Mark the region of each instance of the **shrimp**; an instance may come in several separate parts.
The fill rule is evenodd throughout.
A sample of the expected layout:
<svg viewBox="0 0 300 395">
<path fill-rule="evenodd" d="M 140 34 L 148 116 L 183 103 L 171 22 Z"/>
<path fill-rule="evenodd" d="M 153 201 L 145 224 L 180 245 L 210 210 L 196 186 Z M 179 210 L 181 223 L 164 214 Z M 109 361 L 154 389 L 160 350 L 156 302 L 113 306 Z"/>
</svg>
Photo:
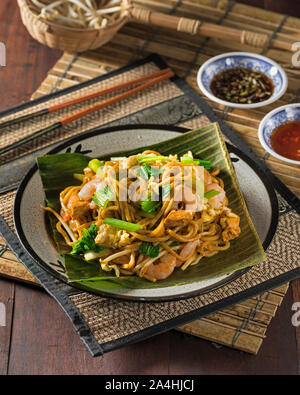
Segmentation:
<svg viewBox="0 0 300 395">
<path fill-rule="evenodd" d="M 174 189 L 174 203 L 178 203 L 183 202 L 185 205 L 185 209 L 187 210 L 191 210 L 196 211 L 197 207 L 197 198 L 196 194 L 194 194 L 191 188 L 185 185 L 181 185 Z"/>
<path fill-rule="evenodd" d="M 211 175 L 208 170 L 201 166 L 196 166 L 194 167 L 197 179 L 198 179 L 204 183 L 205 187 L 210 184 L 212 183 L 212 179 Z"/>
<path fill-rule="evenodd" d="M 196 212 L 201 211 L 203 204 L 203 200 L 201 196 L 201 189 L 199 192 L 198 188 L 202 189 L 201 185 L 203 184 L 205 188 L 212 182 L 212 178 L 210 174 L 204 167 L 200 166 L 196 166 L 192 168 L 195 170 L 196 179 L 194 179 L 189 185 L 189 181 L 185 182 L 184 180 L 184 185 L 180 185 L 174 188 L 174 202 L 183 202 L 186 210 L 191 210 Z M 196 190 L 194 193 L 194 188 Z M 200 181 L 200 184 L 197 183 Z"/>
<path fill-rule="evenodd" d="M 224 189 L 219 186 L 218 184 L 214 183 L 210 184 L 209 184 L 205 187 L 205 191 L 207 192 L 211 190 L 215 190 L 221 193 L 209 199 L 208 201 L 213 208 L 220 208 L 222 205 L 226 195 Z"/>
<path fill-rule="evenodd" d="M 157 263 L 152 263 L 148 268 L 145 274 L 149 275 L 157 280 L 161 280 L 165 279 L 170 276 L 173 272 L 176 266 L 176 257 L 171 254 L 164 254 Z"/>
<path fill-rule="evenodd" d="M 189 210 L 172 210 L 168 215 L 166 219 L 165 220 L 165 225 L 168 226 L 177 226 L 182 224 L 186 224 L 192 220 L 194 216 L 194 212 Z"/>
<path fill-rule="evenodd" d="M 91 200 L 95 192 L 104 188 L 106 184 L 103 180 L 103 179 L 97 177 L 95 178 L 84 185 L 79 192 L 78 195 L 81 201 L 82 200 L 87 200 L 87 201 Z"/>
<path fill-rule="evenodd" d="M 67 207 L 70 208 L 76 203 L 80 200 L 76 191 L 72 191 L 70 198 L 68 200 Z"/>
<path fill-rule="evenodd" d="M 208 170 L 207 171 L 204 167 L 204 182 L 205 186 L 206 186 L 212 183 L 212 179 L 211 175 Z"/>
<path fill-rule="evenodd" d="M 179 255 L 183 258 L 187 258 L 188 256 L 192 255 L 198 245 L 199 241 L 200 240 L 194 240 L 196 241 L 189 242 L 185 244 L 181 250 Z M 176 259 L 176 267 L 178 267 L 182 265 L 183 261 Z"/>
</svg>

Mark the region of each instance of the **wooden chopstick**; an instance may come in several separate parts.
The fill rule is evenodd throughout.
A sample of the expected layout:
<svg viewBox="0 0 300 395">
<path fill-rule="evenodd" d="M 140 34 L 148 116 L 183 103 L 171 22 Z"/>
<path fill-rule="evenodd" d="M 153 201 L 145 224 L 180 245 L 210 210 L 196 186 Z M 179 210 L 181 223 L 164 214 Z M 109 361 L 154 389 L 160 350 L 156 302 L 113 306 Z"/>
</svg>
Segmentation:
<svg viewBox="0 0 300 395">
<path fill-rule="evenodd" d="M 54 105 L 48 107 L 38 111 L 28 114 L 0 123 L 0 129 L 13 125 L 22 121 L 24 121 L 43 115 L 54 112 L 85 101 L 95 98 L 100 97 L 105 95 L 128 87 L 134 85 L 156 78 L 165 74 L 171 71 L 171 69 L 167 68 L 150 74 L 121 83 L 115 85 L 108 88 L 102 89 L 85 95 L 79 96 L 70 100 Z"/>
<path fill-rule="evenodd" d="M 126 92 L 120 94 L 112 98 L 90 107 L 88 107 L 56 122 L 51 125 L 36 132 L 0 149 L 0 155 L 5 153 L 13 149 L 17 148 L 26 143 L 36 138 L 44 135 L 49 132 L 57 129 L 83 117 L 110 105 L 127 98 L 156 84 L 170 78 L 174 76 L 174 72 L 169 69 L 169 71 L 163 73 L 159 76 L 132 89 Z"/>
</svg>

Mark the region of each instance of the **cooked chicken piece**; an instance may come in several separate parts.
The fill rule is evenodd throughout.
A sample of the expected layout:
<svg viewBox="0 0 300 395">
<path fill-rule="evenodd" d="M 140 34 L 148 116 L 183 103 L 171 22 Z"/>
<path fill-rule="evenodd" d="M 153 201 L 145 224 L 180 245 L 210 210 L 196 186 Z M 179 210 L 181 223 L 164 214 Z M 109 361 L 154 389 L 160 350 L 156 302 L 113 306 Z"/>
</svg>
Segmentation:
<svg viewBox="0 0 300 395">
<path fill-rule="evenodd" d="M 166 219 L 165 220 L 165 226 L 168 227 L 172 227 L 184 224 L 185 225 L 192 220 L 194 216 L 194 212 L 189 210 L 172 210 L 168 215 Z"/>
<path fill-rule="evenodd" d="M 87 222 L 86 219 L 89 218 L 90 211 L 89 204 L 87 201 L 81 201 L 78 196 L 77 193 L 73 193 L 69 200 L 67 205 L 66 210 L 61 209 L 61 215 L 63 216 L 64 220 L 70 220 L 70 219 L 79 221 L 80 222 Z"/>
<path fill-rule="evenodd" d="M 85 218 L 89 215 L 89 210 L 90 210 L 88 202 L 84 201 L 79 201 L 75 203 L 74 203 L 69 211 L 70 213 L 71 218 L 76 220 L 77 219 L 79 220 Z"/>
<path fill-rule="evenodd" d="M 84 175 L 87 177 L 92 178 L 95 174 L 93 170 L 88 167 L 84 169 Z"/>
<path fill-rule="evenodd" d="M 134 166 L 135 166 L 139 165 L 139 161 L 138 163 L 137 158 L 139 156 L 135 155 L 134 156 L 130 156 L 127 160 L 127 167 L 130 168 Z"/>
<path fill-rule="evenodd" d="M 232 240 L 239 236 L 239 235 L 241 231 L 239 226 L 240 218 L 237 216 L 233 216 L 235 217 L 230 217 L 226 218 L 226 223 L 227 227 L 225 229 L 222 233 L 222 238 L 225 242 L 228 241 Z"/>
</svg>

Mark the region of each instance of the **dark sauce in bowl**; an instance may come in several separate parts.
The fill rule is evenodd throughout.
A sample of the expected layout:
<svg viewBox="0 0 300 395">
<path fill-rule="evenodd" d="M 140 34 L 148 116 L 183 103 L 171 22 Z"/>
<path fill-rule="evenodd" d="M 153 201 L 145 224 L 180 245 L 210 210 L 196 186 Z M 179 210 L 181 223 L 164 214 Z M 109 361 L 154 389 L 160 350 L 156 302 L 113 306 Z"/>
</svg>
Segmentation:
<svg viewBox="0 0 300 395">
<path fill-rule="evenodd" d="M 285 123 L 274 129 L 271 135 L 270 140 L 271 145 L 275 152 L 284 157 L 294 160 L 299 161 L 300 165 L 300 121 L 290 121 Z"/>
<path fill-rule="evenodd" d="M 228 102 L 242 104 L 251 104 L 261 102 L 269 99 L 272 95 L 274 91 L 274 85 L 271 79 L 262 72 L 252 69 L 242 67 L 238 67 L 221 71 L 215 75 L 211 82 L 210 87 L 213 94 L 220 99 Z"/>
</svg>

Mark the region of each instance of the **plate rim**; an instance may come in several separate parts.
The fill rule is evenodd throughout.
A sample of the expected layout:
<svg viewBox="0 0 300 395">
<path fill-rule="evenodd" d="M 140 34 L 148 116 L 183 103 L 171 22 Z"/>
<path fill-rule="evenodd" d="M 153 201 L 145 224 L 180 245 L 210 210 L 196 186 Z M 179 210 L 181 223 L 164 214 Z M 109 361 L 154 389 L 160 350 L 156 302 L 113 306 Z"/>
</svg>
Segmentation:
<svg viewBox="0 0 300 395">
<path fill-rule="evenodd" d="M 13 213 L 14 224 L 19 240 L 32 259 L 44 270 L 60 281 L 75 289 L 101 296 L 125 301 L 146 302 L 159 302 L 176 301 L 198 296 L 208 293 L 228 284 L 238 278 L 251 269 L 250 267 L 239 270 L 230 274 L 225 278 L 213 284 L 203 288 L 175 296 L 149 297 L 118 295 L 106 292 L 96 292 L 80 286 L 70 283 L 58 273 L 54 270 L 42 259 L 37 255 L 29 243 L 23 230 L 20 215 L 20 208 L 24 191 L 29 181 L 38 170 L 36 162 L 25 175 L 20 183 L 14 200 Z M 86 132 L 81 133 L 66 140 L 49 151 L 46 155 L 54 154 L 76 143 L 90 138 L 94 136 L 132 129 L 147 129 L 171 132 L 185 133 L 192 129 L 170 125 L 150 124 L 138 124 L 132 125 L 129 124 L 103 128 L 95 128 Z M 256 163 L 238 148 L 229 143 L 225 143 L 229 153 L 234 153 L 243 159 L 255 172 L 259 176 L 267 191 L 270 200 L 272 215 L 270 227 L 264 241 L 262 243 L 264 250 L 266 251 L 276 233 L 279 216 L 279 206 L 277 196 L 269 178 Z"/>
</svg>

